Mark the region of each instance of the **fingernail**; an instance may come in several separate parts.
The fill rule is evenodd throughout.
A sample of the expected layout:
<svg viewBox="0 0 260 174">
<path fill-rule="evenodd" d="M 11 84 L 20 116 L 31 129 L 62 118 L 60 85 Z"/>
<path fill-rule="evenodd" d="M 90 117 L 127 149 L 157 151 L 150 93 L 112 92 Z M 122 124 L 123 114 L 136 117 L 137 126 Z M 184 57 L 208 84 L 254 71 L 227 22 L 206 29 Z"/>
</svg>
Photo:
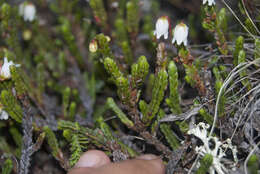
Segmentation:
<svg viewBox="0 0 260 174">
<path fill-rule="evenodd" d="M 74 167 L 78 168 L 81 167 L 99 167 L 110 162 L 110 160 L 104 152 L 96 150 L 91 150 L 86 152 L 80 157 L 80 158 L 78 162 L 76 163 Z"/>
<path fill-rule="evenodd" d="M 149 154 L 145 154 L 147 155 L 142 155 L 137 157 L 136 159 L 147 160 L 153 160 L 161 158 L 155 155 Z"/>
</svg>

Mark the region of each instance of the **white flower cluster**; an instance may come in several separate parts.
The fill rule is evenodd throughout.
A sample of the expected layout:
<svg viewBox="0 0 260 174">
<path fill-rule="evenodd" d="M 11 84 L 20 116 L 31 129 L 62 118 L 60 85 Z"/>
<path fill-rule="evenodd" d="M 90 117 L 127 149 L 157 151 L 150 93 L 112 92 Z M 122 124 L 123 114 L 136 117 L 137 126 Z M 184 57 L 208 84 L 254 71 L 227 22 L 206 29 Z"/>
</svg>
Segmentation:
<svg viewBox="0 0 260 174">
<path fill-rule="evenodd" d="M 34 4 L 26 2 L 25 2 L 19 5 L 19 15 L 23 17 L 24 19 L 24 21 L 27 21 L 31 22 L 35 19 L 36 15 L 36 8 Z"/>
<path fill-rule="evenodd" d="M 209 125 L 202 122 L 201 122 L 192 129 L 188 131 L 188 134 L 192 134 L 198 138 L 203 142 L 203 146 L 196 147 L 195 152 L 202 156 L 206 155 L 204 154 L 209 154 L 213 156 L 213 161 L 208 173 L 213 174 L 217 173 L 216 172 L 219 174 L 223 174 L 227 173 L 227 170 L 223 163 L 224 159 L 225 155 L 226 156 L 225 152 L 228 148 L 232 150 L 232 152 L 234 160 L 233 167 L 236 165 L 237 161 L 237 150 L 235 146 L 232 146 L 231 141 L 232 140 L 228 139 L 224 142 L 219 141 L 217 137 L 209 136 L 207 134 L 207 130 L 209 127 Z"/>
<path fill-rule="evenodd" d="M 0 69 L 0 78 L 3 80 L 10 79 L 11 77 L 10 66 L 14 66 L 18 67 L 21 65 L 19 64 L 14 64 L 13 61 L 9 61 L 8 63 L 8 60 L 5 56 L 4 61 L 4 62 L 1 68 Z"/>
<path fill-rule="evenodd" d="M 185 25 L 182 21 L 181 23 L 177 24 L 173 30 L 173 37 L 172 42 L 173 44 L 176 42 L 178 46 L 182 44 L 183 42 L 184 46 L 187 46 L 188 31 L 189 29 L 186 24 Z M 164 39 L 168 39 L 168 35 L 170 26 L 170 21 L 168 17 L 169 16 L 161 16 L 157 21 L 155 27 L 154 35 L 155 35 L 157 39 L 160 39 L 161 36 L 164 36 Z M 203 0 L 203 5 L 207 4 L 208 6 L 212 6 L 216 4 L 215 1 L 216 0 Z"/>
<path fill-rule="evenodd" d="M 182 22 L 177 25 L 176 26 L 173 30 L 173 36 L 172 43 L 177 43 L 177 45 L 181 45 L 183 42 L 184 46 L 187 46 L 188 28 L 183 22 Z M 163 16 L 159 18 L 156 23 L 154 34 L 158 40 L 162 36 L 164 36 L 164 39 L 168 39 L 169 28 L 170 26 L 169 18 L 167 16 Z"/>
</svg>

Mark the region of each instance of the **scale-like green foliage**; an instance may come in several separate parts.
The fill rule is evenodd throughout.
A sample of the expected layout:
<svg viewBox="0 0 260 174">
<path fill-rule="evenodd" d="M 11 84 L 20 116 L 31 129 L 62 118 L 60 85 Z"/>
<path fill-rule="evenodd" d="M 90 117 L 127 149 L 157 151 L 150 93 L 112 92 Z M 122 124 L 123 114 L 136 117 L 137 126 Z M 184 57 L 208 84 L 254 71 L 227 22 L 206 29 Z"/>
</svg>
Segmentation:
<svg viewBox="0 0 260 174">
<path fill-rule="evenodd" d="M 252 19 L 251 21 L 248 17 L 245 21 L 245 25 L 250 32 L 255 35 L 257 35 L 257 31 L 252 21 Z"/>
<path fill-rule="evenodd" d="M 115 22 L 116 31 L 116 35 L 118 36 L 117 38 L 119 43 L 120 42 L 128 41 L 128 35 L 127 30 L 124 19 L 120 18 L 118 18 Z"/>
<path fill-rule="evenodd" d="M 239 51 L 243 50 L 244 48 L 244 40 L 243 36 L 239 36 L 236 40 L 235 46 L 235 50 L 233 52 L 233 62 L 234 66 L 237 66 L 238 65 L 238 61 Z"/>
<path fill-rule="evenodd" d="M 208 124 L 212 125 L 213 121 L 213 116 L 208 113 L 204 108 L 201 108 L 199 111 L 199 113 Z"/>
<path fill-rule="evenodd" d="M 125 152 L 126 153 L 131 157 L 135 157 L 137 154 L 137 152 L 136 152 L 131 148 L 126 145 L 113 135 L 112 131 L 110 127 L 104 120 L 102 117 L 99 117 L 97 121 L 99 125 L 100 128 L 104 134 L 104 135 L 108 141 L 110 143 L 114 143 L 115 145 L 119 145 L 121 149 L 121 151 Z"/>
<path fill-rule="evenodd" d="M 196 174 L 206 174 L 209 170 L 209 169 L 213 162 L 213 156 L 210 154 L 205 154 L 204 156 L 200 161 L 200 166 L 198 170 L 197 169 Z"/>
<path fill-rule="evenodd" d="M 58 123 L 58 129 L 61 130 L 66 130 L 67 133 L 65 134 L 67 138 L 65 139 L 70 139 L 70 136 L 67 135 L 72 134 L 76 134 L 81 137 L 85 137 L 85 139 L 91 139 L 91 143 L 95 144 L 98 147 L 106 146 L 107 140 L 103 135 L 104 134 L 101 134 L 99 129 L 95 129 L 93 130 L 89 128 L 80 126 L 77 122 L 73 122 L 61 120 Z M 85 145 L 84 147 L 86 148 Z M 68 133 L 70 134 L 67 134 Z"/>
<path fill-rule="evenodd" d="M 71 53 L 72 53 L 74 57 L 75 55 L 76 60 L 80 66 L 84 65 L 84 61 L 75 42 L 75 37 L 72 32 L 72 27 L 69 20 L 63 17 L 62 16 L 59 20 L 61 24 L 60 29 L 63 36 L 66 42 L 67 43 Z"/>
<path fill-rule="evenodd" d="M 123 53 L 125 57 L 126 62 L 130 65 L 131 63 L 132 65 L 133 59 L 133 55 L 130 44 L 128 43 L 130 42 L 124 41 L 123 41 L 121 45 Z"/>
<path fill-rule="evenodd" d="M 70 166 L 73 167 L 79 159 L 81 155 L 83 152 L 82 148 L 79 141 L 79 137 L 76 135 L 72 135 L 71 142 L 71 149 L 70 147 L 71 155 L 69 160 L 70 162 Z"/>
<path fill-rule="evenodd" d="M 255 42 L 255 46 L 254 55 L 255 60 L 256 59 L 260 58 L 260 39 L 256 39 Z"/>
<path fill-rule="evenodd" d="M 133 127 L 134 125 L 134 124 L 122 111 L 116 104 L 113 99 L 114 98 L 108 98 L 107 100 L 107 104 L 109 107 L 109 108 L 113 110 L 121 121 L 123 123 L 129 127 Z"/>
<path fill-rule="evenodd" d="M 46 135 L 47 141 L 52 151 L 52 155 L 56 158 L 58 158 L 60 151 L 60 150 L 59 146 L 58 141 L 55 134 L 54 133 L 49 127 L 45 126 L 43 129 Z"/>
<path fill-rule="evenodd" d="M 63 112 L 63 113 L 65 117 L 68 117 L 68 110 L 70 97 L 71 93 L 71 89 L 68 87 L 67 87 L 63 90 L 62 97 Z"/>
<path fill-rule="evenodd" d="M 94 17 L 96 21 L 97 25 L 98 24 L 105 29 L 107 29 L 108 25 L 107 27 L 107 15 L 105 10 L 104 5 L 102 0 L 90 0 L 89 3 L 94 13 Z"/>
<path fill-rule="evenodd" d="M 104 59 L 104 66 L 107 71 L 112 77 L 113 81 L 115 81 L 119 78 L 124 76 L 123 75 L 121 71 L 119 69 L 115 61 L 112 59 L 108 57 Z"/>
<path fill-rule="evenodd" d="M 147 61 L 145 56 L 140 56 L 137 63 L 133 64 L 131 68 L 131 78 L 133 87 L 140 87 L 144 81 L 149 71 L 149 65 Z"/>
<path fill-rule="evenodd" d="M 2 169 L 1 173 L 4 174 L 11 174 L 13 167 L 13 163 L 11 159 L 9 158 L 7 159 L 6 159 L 2 167 Z"/>
<path fill-rule="evenodd" d="M 218 95 L 223 84 L 223 80 L 221 76 L 221 74 L 218 68 L 219 67 L 215 67 L 213 68 L 213 72 L 214 74 L 216 79 L 215 82 L 215 87 L 216 95 Z M 225 107 L 225 102 L 227 101 L 226 97 L 222 94 L 221 95 L 219 105 L 219 115 L 222 116 L 223 116 Z"/>
<path fill-rule="evenodd" d="M 118 90 L 117 88 L 118 95 L 123 103 L 125 104 L 129 103 L 130 99 L 130 88 L 129 84 L 128 79 L 122 76 L 116 79 L 116 83 Z"/>
<path fill-rule="evenodd" d="M 175 134 L 171 129 L 171 126 L 167 123 L 161 123 L 160 125 L 160 129 L 164 135 L 167 141 L 170 145 L 173 150 L 177 149 L 179 147 L 179 143 L 177 138 Z M 165 114 L 163 110 L 160 110 L 158 115 L 158 119 L 162 119 L 165 115 Z"/>
<path fill-rule="evenodd" d="M 228 53 L 228 49 L 226 41 L 227 41 L 226 38 L 225 34 L 227 30 L 227 19 L 226 10 L 225 8 L 221 8 L 219 12 L 217 12 L 215 7 L 214 6 L 210 6 L 206 5 L 203 8 L 204 16 L 203 23 L 202 21 L 202 26 L 206 29 L 215 34 L 215 40 L 218 47 L 219 52 L 224 55 L 227 55 Z"/>
<path fill-rule="evenodd" d="M 127 7 L 127 29 L 129 33 L 135 36 L 138 32 L 139 24 L 139 7 L 138 2 L 140 1 L 136 0 L 129 0 L 131 1 L 127 2 L 126 9 Z"/>
<path fill-rule="evenodd" d="M 251 86 L 246 76 L 247 76 L 247 73 L 248 75 L 246 68 L 245 70 L 241 70 L 239 73 L 241 79 L 244 79 L 241 81 L 244 86 L 247 87 L 248 90 L 252 89 L 251 88 Z M 243 63 L 245 63 L 246 59 L 246 55 L 244 50 L 240 50 L 238 56 L 238 64 Z"/>
<path fill-rule="evenodd" d="M 110 38 L 107 36 L 106 36 L 102 33 L 100 34 L 98 34 L 95 38 L 97 42 L 98 46 L 98 52 L 101 53 L 102 57 L 104 58 L 108 57 L 114 59 L 114 55 L 113 55 L 111 50 L 109 46 L 109 42 Z"/>
<path fill-rule="evenodd" d="M 15 143 L 19 149 L 20 148 L 22 147 L 22 135 L 18 130 L 17 128 L 13 126 L 13 127 L 10 128 L 9 131 L 10 132 L 12 136 L 14 141 L 15 141 Z"/>
<path fill-rule="evenodd" d="M 2 90 L 1 93 L 1 103 L 3 104 L 5 112 L 6 110 L 10 116 L 15 120 L 20 123 L 22 122 L 22 117 L 23 117 L 22 113 L 23 113 L 22 109 L 18 102 L 11 92 L 10 90 Z"/>
<path fill-rule="evenodd" d="M 26 93 L 28 89 L 28 87 L 24 81 L 23 77 L 22 79 L 22 74 L 19 72 L 17 68 L 13 67 L 11 67 L 11 72 L 12 80 L 14 83 L 15 88 L 17 93 L 17 96 L 22 96 L 26 95 Z"/>
<path fill-rule="evenodd" d="M 128 36 L 127 27 L 125 24 L 126 23 L 124 19 L 122 18 L 118 18 L 115 22 L 116 33 L 118 45 L 121 47 L 124 55 L 124 59 L 127 64 L 131 65 L 133 61 L 133 54 L 131 48 L 131 47 Z"/>
<path fill-rule="evenodd" d="M 197 70 L 195 66 L 194 65 L 188 66 L 190 65 L 186 65 L 184 64 L 186 74 L 185 78 L 186 82 L 190 84 L 190 85 L 194 87 L 196 83 L 196 82 L 194 78 L 194 74 L 197 73 Z"/>
<path fill-rule="evenodd" d="M 174 113 L 179 114 L 183 111 L 181 111 L 180 102 L 180 98 L 178 88 L 178 75 L 177 68 L 174 62 L 172 60 L 169 64 L 168 68 L 169 78 L 169 87 L 170 93 L 169 98 L 166 99 L 166 103 L 171 107 L 171 111 Z"/>
<path fill-rule="evenodd" d="M 259 170 L 259 159 L 257 155 L 253 154 L 249 159 L 247 166 L 248 168 L 249 174 L 257 174 Z"/>
<path fill-rule="evenodd" d="M 76 108 L 77 106 L 76 102 L 71 102 L 69 108 L 69 112 L 68 117 L 71 119 L 69 120 L 74 120 L 76 112 Z"/>
<path fill-rule="evenodd" d="M 168 75 L 166 71 L 167 70 L 160 70 L 155 78 L 156 84 L 155 82 L 153 88 L 152 93 L 152 97 L 151 101 L 147 107 L 148 107 L 147 109 L 143 109 L 143 117 L 142 119 L 144 123 L 148 123 L 149 124 L 150 122 L 155 116 L 159 110 L 160 105 L 163 99 L 165 90 L 166 90 L 168 83 Z"/>
<path fill-rule="evenodd" d="M 206 109 L 202 107 L 199 111 L 199 113 L 206 122 L 210 125 L 212 125 L 213 121 L 213 116 L 208 113 Z M 198 100 L 195 100 L 194 103 L 196 105 L 200 104 Z"/>
</svg>

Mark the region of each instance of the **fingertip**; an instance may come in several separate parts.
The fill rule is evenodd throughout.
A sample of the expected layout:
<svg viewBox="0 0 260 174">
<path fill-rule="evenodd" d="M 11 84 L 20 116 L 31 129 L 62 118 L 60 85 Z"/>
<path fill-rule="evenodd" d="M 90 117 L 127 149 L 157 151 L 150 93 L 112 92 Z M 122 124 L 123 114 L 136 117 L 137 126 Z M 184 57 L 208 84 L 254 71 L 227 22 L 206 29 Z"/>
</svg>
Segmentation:
<svg viewBox="0 0 260 174">
<path fill-rule="evenodd" d="M 159 157 L 150 161 L 154 163 L 154 167 L 158 170 L 158 174 L 161 174 L 159 173 L 164 174 L 166 169 L 166 168 L 164 164 L 162 159 Z"/>
<path fill-rule="evenodd" d="M 74 167 L 76 168 L 83 167 L 93 167 L 95 168 L 100 167 L 111 162 L 109 158 L 103 151 L 95 150 L 90 150 L 86 152 L 80 157 L 80 158 L 78 162 L 76 163 Z"/>
<path fill-rule="evenodd" d="M 147 155 L 142 155 L 135 158 L 137 159 L 148 160 L 152 160 L 160 158 L 160 157 L 157 156 L 152 154 L 145 154 Z"/>
</svg>

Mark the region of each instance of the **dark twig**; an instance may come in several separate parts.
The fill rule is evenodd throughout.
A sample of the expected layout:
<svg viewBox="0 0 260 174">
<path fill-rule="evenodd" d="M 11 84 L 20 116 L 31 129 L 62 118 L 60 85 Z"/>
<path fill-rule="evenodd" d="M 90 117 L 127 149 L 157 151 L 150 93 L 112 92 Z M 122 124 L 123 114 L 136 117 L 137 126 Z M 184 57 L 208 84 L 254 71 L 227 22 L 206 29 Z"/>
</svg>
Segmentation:
<svg viewBox="0 0 260 174">
<path fill-rule="evenodd" d="M 169 159 L 170 159 L 172 155 L 172 151 L 159 140 L 155 137 L 151 135 L 148 131 L 143 131 L 145 132 L 141 132 L 140 135 L 145 139 L 148 144 L 150 144 L 154 145 L 157 150 L 161 152 Z"/>
</svg>

